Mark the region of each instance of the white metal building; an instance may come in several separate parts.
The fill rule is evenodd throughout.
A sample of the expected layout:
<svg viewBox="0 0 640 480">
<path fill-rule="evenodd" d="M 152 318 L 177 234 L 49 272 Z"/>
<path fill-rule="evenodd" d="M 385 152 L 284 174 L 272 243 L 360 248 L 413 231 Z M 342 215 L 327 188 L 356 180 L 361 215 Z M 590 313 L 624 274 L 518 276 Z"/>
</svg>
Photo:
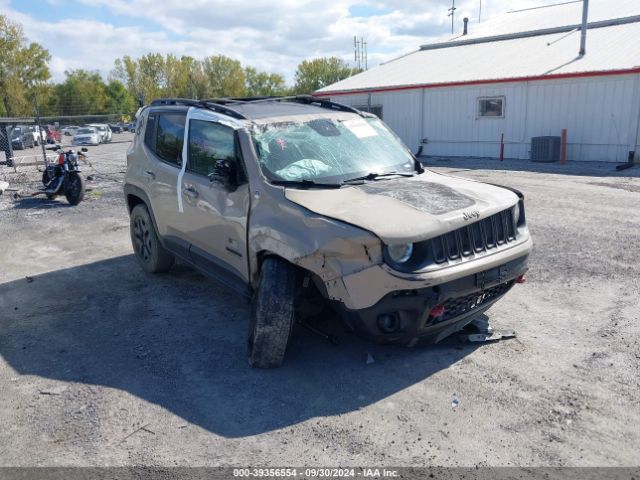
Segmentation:
<svg viewBox="0 0 640 480">
<path fill-rule="evenodd" d="M 567 130 L 567 160 L 626 162 L 630 150 L 640 151 L 640 0 L 593 0 L 590 2 L 585 56 L 579 56 L 583 2 L 579 1 L 507 13 L 475 26 L 468 34 L 423 46 L 416 51 L 319 90 L 315 95 L 378 113 L 414 152 L 422 145 L 424 155 L 451 156 L 499 157 L 501 135 L 504 134 L 505 158 L 530 158 L 531 137 L 544 136 L 560 136 L 562 128 Z"/>
</svg>

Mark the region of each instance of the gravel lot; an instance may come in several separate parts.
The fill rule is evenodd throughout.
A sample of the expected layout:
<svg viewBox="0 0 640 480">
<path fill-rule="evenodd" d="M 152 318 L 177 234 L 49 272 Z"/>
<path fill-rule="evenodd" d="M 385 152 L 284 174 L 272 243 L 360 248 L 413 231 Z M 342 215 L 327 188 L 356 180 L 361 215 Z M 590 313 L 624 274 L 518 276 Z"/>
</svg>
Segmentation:
<svg viewBox="0 0 640 480">
<path fill-rule="evenodd" d="M 83 173 L 95 175 L 85 201 L 76 207 L 38 197 L 14 200 L 8 195 L 0 196 L 0 386 L 0 466 L 200 465 L 275 466 L 291 465 L 464 466 L 506 465 L 629 466 L 639 465 L 640 383 L 640 168 L 615 173 L 612 165 L 537 165 L 529 162 L 431 161 L 437 171 L 514 186 L 526 194 L 528 222 L 536 243 L 526 284 L 518 286 L 487 313 L 496 328 L 514 327 L 519 338 L 485 345 L 464 345 L 452 340 L 431 348 L 411 349 L 375 346 L 344 333 L 337 347 L 305 331 L 296 331 L 284 368 L 271 371 L 251 370 L 244 359 L 249 306 L 242 300 L 184 266 L 177 266 L 169 275 L 145 275 L 133 260 L 128 233 L 128 219 L 121 191 L 127 142 L 91 148 L 93 167 Z M 38 187 L 36 169 L 21 168 L 18 174 L 0 166 L 0 177 L 25 190 Z M 454 394 L 461 403 L 452 409 Z M 369 353 L 376 362 L 365 363 Z M 113 140 L 129 139 L 124 133 Z"/>
</svg>

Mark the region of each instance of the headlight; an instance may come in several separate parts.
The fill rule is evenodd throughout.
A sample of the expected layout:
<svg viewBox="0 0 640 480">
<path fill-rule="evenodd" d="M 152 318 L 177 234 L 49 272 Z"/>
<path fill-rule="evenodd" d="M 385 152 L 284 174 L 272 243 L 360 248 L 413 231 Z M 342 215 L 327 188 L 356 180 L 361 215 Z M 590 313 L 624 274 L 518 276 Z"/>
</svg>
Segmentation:
<svg viewBox="0 0 640 480">
<path fill-rule="evenodd" d="M 413 243 L 409 243 L 407 244 L 403 244 L 391 245 L 387 246 L 387 251 L 389 259 L 393 262 L 397 264 L 402 264 L 407 262 L 411 258 L 413 251 Z"/>
</svg>

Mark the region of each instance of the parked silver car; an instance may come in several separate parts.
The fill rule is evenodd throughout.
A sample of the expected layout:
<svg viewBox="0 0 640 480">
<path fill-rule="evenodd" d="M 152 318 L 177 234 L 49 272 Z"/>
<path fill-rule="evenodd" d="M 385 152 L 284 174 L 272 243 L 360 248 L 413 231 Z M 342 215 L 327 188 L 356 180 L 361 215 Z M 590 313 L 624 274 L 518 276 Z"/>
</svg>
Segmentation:
<svg viewBox="0 0 640 480">
<path fill-rule="evenodd" d="M 112 141 L 112 132 L 108 124 L 89 124 L 88 127 L 93 127 L 99 132 L 100 138 L 101 143 L 108 143 Z"/>
<path fill-rule="evenodd" d="M 101 137 L 97 129 L 93 127 L 80 127 L 76 132 L 72 142 L 74 146 L 75 145 L 99 145 L 101 142 Z"/>
</svg>

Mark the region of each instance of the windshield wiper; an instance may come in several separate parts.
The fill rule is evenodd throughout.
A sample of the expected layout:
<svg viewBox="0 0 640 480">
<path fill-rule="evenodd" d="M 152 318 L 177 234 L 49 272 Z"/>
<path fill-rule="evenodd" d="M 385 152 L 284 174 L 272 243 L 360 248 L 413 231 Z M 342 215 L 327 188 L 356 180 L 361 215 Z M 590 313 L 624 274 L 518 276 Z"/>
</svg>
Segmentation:
<svg viewBox="0 0 640 480">
<path fill-rule="evenodd" d="M 340 188 L 343 184 L 335 183 L 322 183 L 307 179 L 301 180 L 271 180 L 272 185 L 295 186 L 311 187 L 334 188 Z"/>
<path fill-rule="evenodd" d="M 346 180 L 341 183 L 346 184 L 356 182 L 360 182 L 368 180 L 375 180 L 382 177 L 395 176 L 412 177 L 416 174 L 407 172 L 396 172 L 376 173 L 372 172 L 367 175 Z"/>
</svg>

